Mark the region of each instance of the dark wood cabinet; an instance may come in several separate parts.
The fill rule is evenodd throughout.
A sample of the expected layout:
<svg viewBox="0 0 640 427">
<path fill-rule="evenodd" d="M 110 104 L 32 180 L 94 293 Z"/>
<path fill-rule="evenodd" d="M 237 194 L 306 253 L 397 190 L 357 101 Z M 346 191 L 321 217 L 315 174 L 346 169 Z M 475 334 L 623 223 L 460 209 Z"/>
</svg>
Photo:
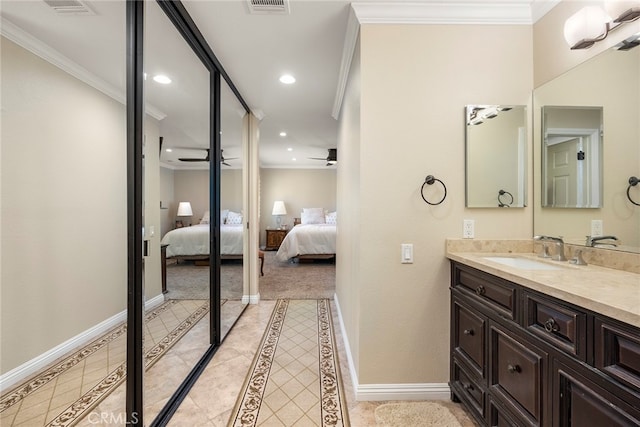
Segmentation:
<svg viewBox="0 0 640 427">
<path fill-rule="evenodd" d="M 453 400 L 460 401 L 477 422 L 486 426 L 640 426 L 640 329 L 549 296 L 452 260 L 451 281 L 451 359 L 450 386 Z"/>
<path fill-rule="evenodd" d="M 266 243 L 265 250 L 271 251 L 274 250 L 278 250 L 281 244 L 288 232 L 288 230 L 282 230 L 266 229 Z"/>
</svg>

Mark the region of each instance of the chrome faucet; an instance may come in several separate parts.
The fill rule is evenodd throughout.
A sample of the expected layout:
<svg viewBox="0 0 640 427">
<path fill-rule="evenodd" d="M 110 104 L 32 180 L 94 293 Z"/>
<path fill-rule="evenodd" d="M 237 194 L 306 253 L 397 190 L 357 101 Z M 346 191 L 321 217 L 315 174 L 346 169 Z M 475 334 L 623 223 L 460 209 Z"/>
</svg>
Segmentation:
<svg viewBox="0 0 640 427">
<path fill-rule="evenodd" d="M 555 243 L 557 249 L 555 255 L 552 256 L 551 260 L 562 261 L 567 261 L 564 251 L 564 242 L 562 237 L 558 237 L 546 236 L 540 235 L 533 238 L 534 240 L 543 241 L 551 241 Z"/>
<path fill-rule="evenodd" d="M 605 245 L 617 246 L 618 237 L 611 235 L 609 236 L 596 236 L 594 237 L 590 236 L 586 236 L 586 246 L 595 247 L 597 243 L 598 244 Z M 601 242 L 604 240 L 613 240 L 610 242 Z"/>
</svg>

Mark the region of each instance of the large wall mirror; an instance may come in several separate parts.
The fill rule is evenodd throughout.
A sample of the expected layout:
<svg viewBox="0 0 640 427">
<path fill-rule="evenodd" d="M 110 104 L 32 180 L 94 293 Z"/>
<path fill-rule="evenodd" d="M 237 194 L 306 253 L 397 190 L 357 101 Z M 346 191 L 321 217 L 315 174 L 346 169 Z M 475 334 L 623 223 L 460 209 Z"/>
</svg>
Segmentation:
<svg viewBox="0 0 640 427">
<path fill-rule="evenodd" d="M 527 154 L 527 119 L 525 106 L 501 105 L 467 105 L 466 110 L 466 206 L 472 208 L 497 208 L 524 207 L 526 203 L 527 174 L 526 170 Z"/>
<path fill-rule="evenodd" d="M 561 236 L 571 243 L 586 244 L 586 236 L 592 235 L 592 221 L 602 221 L 603 235 L 613 235 L 620 239 L 616 250 L 640 251 L 640 209 L 629 201 L 626 194 L 630 177 L 640 173 L 640 49 L 620 50 L 613 48 L 594 57 L 564 74 L 534 90 L 534 166 L 534 234 Z M 574 169 L 583 169 L 581 182 L 575 179 L 571 187 L 583 186 L 582 196 L 563 184 L 561 192 L 568 199 L 560 203 L 554 200 L 552 191 L 548 190 L 553 179 L 549 159 L 555 156 L 552 143 L 565 140 L 570 146 L 566 159 L 576 163 Z M 630 188 L 631 196 L 640 196 L 638 188 Z M 565 209 L 554 209 L 559 203 Z M 572 129 L 579 131 L 572 136 Z M 603 134 L 597 134 L 601 127 Z"/>
<path fill-rule="evenodd" d="M 602 120 L 603 112 L 601 107 L 582 107 L 542 106 L 542 190 L 542 203 L 543 207 L 568 208 L 597 208 L 602 206 Z"/>
</svg>

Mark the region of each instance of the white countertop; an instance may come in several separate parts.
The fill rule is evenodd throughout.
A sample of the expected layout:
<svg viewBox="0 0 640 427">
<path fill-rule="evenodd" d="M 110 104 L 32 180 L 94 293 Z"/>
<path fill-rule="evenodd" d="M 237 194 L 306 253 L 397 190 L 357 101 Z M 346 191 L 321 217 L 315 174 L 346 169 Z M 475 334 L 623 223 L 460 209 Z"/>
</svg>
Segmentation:
<svg viewBox="0 0 640 427">
<path fill-rule="evenodd" d="M 447 252 L 446 256 L 450 259 L 505 279 L 556 298 L 640 328 L 640 274 L 592 265 L 580 266 L 568 263 L 543 259 L 532 253 L 466 252 Z M 487 257 L 501 257 L 520 257 L 563 267 L 557 270 L 527 270 L 508 266 L 484 258 Z"/>
</svg>

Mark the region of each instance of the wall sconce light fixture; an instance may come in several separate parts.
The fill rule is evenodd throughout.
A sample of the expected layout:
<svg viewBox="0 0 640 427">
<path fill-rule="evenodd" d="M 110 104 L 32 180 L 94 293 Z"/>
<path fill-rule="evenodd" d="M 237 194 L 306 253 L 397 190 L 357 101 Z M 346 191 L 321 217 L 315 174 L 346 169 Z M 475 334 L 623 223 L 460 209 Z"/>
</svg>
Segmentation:
<svg viewBox="0 0 640 427">
<path fill-rule="evenodd" d="M 640 18 L 640 7 L 634 7 L 627 10 L 612 20 L 610 16 L 601 8 L 597 6 L 586 6 L 565 21 L 564 32 L 565 39 L 572 50 L 583 49 L 589 48 L 597 42 L 605 39 L 609 33 L 617 28 L 621 25 L 635 20 Z"/>
</svg>

